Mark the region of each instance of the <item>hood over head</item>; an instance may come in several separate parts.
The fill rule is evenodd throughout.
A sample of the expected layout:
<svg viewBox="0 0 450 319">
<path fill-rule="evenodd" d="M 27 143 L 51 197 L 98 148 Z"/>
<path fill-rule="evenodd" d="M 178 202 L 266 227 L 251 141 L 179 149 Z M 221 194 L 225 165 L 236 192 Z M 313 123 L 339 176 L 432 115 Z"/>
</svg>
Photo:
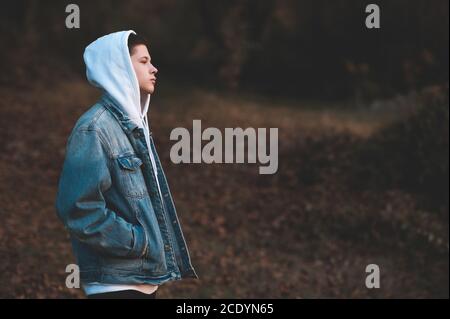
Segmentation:
<svg viewBox="0 0 450 319">
<path fill-rule="evenodd" d="M 89 44 L 85 49 L 83 57 L 86 65 L 86 75 L 89 82 L 93 85 L 103 90 L 121 109 L 128 117 L 140 127 L 146 130 L 148 135 L 147 118 L 147 113 L 150 102 L 150 94 L 148 94 L 143 106 L 141 106 L 141 101 L 139 85 L 132 63 L 128 48 L 128 38 L 131 33 L 136 34 L 133 30 L 112 33 L 101 37 Z"/>
</svg>

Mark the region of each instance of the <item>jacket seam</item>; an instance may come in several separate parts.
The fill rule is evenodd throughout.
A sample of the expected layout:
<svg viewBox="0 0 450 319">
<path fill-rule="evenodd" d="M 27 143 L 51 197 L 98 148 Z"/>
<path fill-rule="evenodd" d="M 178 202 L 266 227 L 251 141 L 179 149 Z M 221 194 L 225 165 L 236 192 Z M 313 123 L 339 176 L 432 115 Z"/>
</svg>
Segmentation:
<svg viewBox="0 0 450 319">
<path fill-rule="evenodd" d="M 113 157 L 109 143 L 105 140 L 101 131 L 95 128 L 89 126 L 88 128 L 80 128 L 79 127 L 78 132 L 95 132 L 100 141 L 101 144 L 110 159 Z"/>
</svg>

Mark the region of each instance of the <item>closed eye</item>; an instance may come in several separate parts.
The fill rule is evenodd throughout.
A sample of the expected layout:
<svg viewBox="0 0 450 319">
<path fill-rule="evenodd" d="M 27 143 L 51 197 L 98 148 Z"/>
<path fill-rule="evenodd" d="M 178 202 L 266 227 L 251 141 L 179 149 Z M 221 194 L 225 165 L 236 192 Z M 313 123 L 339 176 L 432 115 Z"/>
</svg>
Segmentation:
<svg viewBox="0 0 450 319">
<path fill-rule="evenodd" d="M 141 59 L 141 63 L 145 64 L 150 61 L 149 59 L 145 57 L 146 58 Z"/>
</svg>

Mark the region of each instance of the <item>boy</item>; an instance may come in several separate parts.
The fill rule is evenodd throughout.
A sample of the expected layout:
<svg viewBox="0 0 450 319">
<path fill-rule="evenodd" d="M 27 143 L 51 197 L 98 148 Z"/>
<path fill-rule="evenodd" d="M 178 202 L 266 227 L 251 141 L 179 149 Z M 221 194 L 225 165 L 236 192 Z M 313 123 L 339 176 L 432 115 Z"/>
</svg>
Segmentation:
<svg viewBox="0 0 450 319">
<path fill-rule="evenodd" d="M 64 165 L 60 178 L 56 203 L 57 214 L 70 234 L 73 249 L 80 271 L 80 279 L 88 298 L 155 298 L 158 286 L 167 281 L 198 277 L 191 263 L 189 253 L 177 215 L 168 184 L 153 142 L 151 128 L 147 116 L 151 96 L 155 89 L 157 69 L 153 66 L 145 41 L 130 30 L 109 34 L 98 39 L 86 47 L 84 57 L 89 82 L 103 91 L 101 99 L 85 113 L 78 120 L 68 140 Z"/>
</svg>

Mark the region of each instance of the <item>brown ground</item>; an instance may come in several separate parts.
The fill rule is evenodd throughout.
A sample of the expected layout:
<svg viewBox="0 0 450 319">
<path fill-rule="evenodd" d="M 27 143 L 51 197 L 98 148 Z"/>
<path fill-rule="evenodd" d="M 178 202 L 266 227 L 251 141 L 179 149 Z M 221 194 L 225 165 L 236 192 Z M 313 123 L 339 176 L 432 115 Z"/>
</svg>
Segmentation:
<svg viewBox="0 0 450 319">
<path fill-rule="evenodd" d="M 152 99 L 151 119 L 158 149 L 166 171 L 194 265 L 201 280 L 188 280 L 168 283 L 159 289 L 158 298 L 248 298 L 252 297 L 287 298 L 448 297 L 448 225 L 443 225 L 436 216 L 419 208 L 413 195 L 399 190 L 372 192 L 349 189 L 342 178 L 346 173 L 339 169 L 355 143 L 362 141 L 391 119 L 387 114 L 376 116 L 360 111 L 331 111 L 294 102 L 275 102 L 253 97 L 234 97 L 197 90 L 176 89 L 161 92 Z M 96 100 L 99 93 L 80 80 L 49 88 L 43 86 L 24 91 L 10 88 L 1 88 L 0 123 L 0 202 L 2 221 L 0 232 L 0 297 L 17 298 L 83 298 L 82 290 L 65 288 L 65 266 L 74 262 L 68 237 L 54 210 L 56 187 L 63 159 L 66 139 L 77 118 Z M 169 159 L 170 142 L 169 135 L 172 127 L 183 126 L 191 130 L 193 119 L 202 119 L 202 127 L 279 127 L 279 169 L 276 175 L 258 175 L 258 165 L 230 164 L 172 164 Z M 375 291 L 365 288 L 365 266 L 373 262 L 381 267 L 381 288 Z"/>
</svg>

